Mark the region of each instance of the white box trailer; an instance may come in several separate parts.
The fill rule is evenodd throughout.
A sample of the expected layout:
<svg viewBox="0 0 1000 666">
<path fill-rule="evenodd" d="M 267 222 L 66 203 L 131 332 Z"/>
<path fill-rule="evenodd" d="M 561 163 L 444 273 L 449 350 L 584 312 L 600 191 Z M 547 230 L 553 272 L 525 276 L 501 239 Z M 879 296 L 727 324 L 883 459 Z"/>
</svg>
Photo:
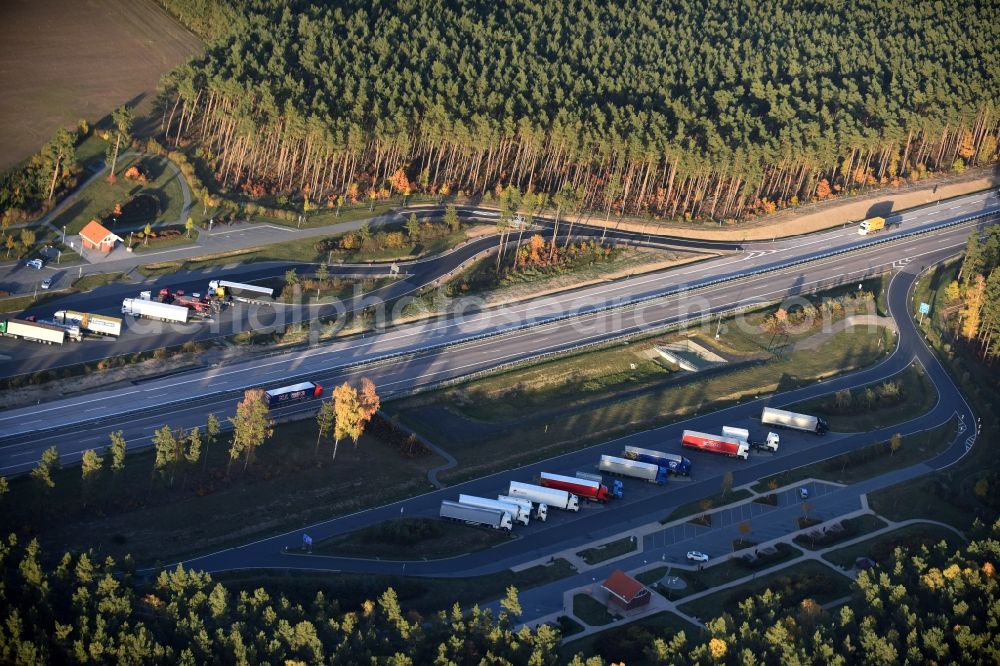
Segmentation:
<svg viewBox="0 0 1000 666">
<path fill-rule="evenodd" d="M 65 330 L 67 339 L 77 342 L 81 342 L 83 337 L 80 326 L 76 323 L 71 321 L 65 323 L 54 319 L 52 320 L 38 319 L 36 323 L 41 324 L 45 324 L 55 326 Z"/>
<path fill-rule="evenodd" d="M 440 517 L 476 525 L 485 525 L 497 529 L 504 529 L 508 531 L 512 530 L 512 521 L 511 514 L 507 512 L 464 505 L 458 502 L 444 500 L 441 505 L 439 512 Z"/>
<path fill-rule="evenodd" d="M 209 284 L 209 292 L 217 298 L 229 297 L 235 300 L 251 303 L 271 303 L 273 299 L 273 289 L 260 286 L 223 280 L 211 280 Z"/>
<path fill-rule="evenodd" d="M 64 344 L 67 334 L 65 329 L 59 326 L 14 319 L 0 321 L 0 335 L 47 344 Z"/>
<path fill-rule="evenodd" d="M 177 323 L 187 323 L 190 311 L 188 308 L 144 299 L 123 299 L 122 314 Z"/>
<path fill-rule="evenodd" d="M 654 464 L 606 455 L 602 455 L 598 467 L 600 471 L 618 475 L 642 479 L 652 483 L 662 485 L 666 482 L 667 468 Z"/>
<path fill-rule="evenodd" d="M 579 500 L 577 496 L 566 491 L 513 481 L 509 485 L 508 495 L 529 500 L 535 503 L 543 503 L 551 507 L 571 511 L 579 511 Z"/>
<path fill-rule="evenodd" d="M 86 331 L 98 334 L 117 337 L 121 334 L 122 322 L 121 318 L 81 312 L 70 310 L 59 310 L 54 315 L 54 319 L 67 323 L 75 323 Z"/>
<path fill-rule="evenodd" d="M 824 419 L 817 417 L 769 407 L 765 407 L 762 412 L 761 420 L 763 424 L 799 430 L 822 435 L 828 430 L 828 424 Z"/>
<path fill-rule="evenodd" d="M 476 496 L 460 494 L 459 499 L 459 503 L 466 505 L 509 512 L 514 520 L 524 525 L 529 525 L 531 511 L 518 504 L 504 502 Z"/>
<path fill-rule="evenodd" d="M 523 507 L 527 511 L 535 518 L 543 522 L 547 521 L 547 505 L 543 503 L 533 504 L 530 500 L 514 497 L 507 495 L 499 495 L 497 499 L 502 502 L 513 504 Z"/>
</svg>

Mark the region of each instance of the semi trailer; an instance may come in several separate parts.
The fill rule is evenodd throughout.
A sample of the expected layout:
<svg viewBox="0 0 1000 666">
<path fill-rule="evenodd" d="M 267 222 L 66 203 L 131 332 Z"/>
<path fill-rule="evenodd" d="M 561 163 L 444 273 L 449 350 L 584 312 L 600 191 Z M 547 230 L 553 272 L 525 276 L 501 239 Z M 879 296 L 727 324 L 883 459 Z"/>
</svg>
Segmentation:
<svg viewBox="0 0 1000 666">
<path fill-rule="evenodd" d="M 666 484 L 668 473 L 667 468 L 660 465 L 606 455 L 602 455 L 598 465 L 598 470 L 612 474 L 636 478 L 660 485 Z"/>
<path fill-rule="evenodd" d="M 605 484 L 608 488 L 609 495 L 616 498 L 623 498 L 623 485 L 621 481 L 622 480 L 614 479 L 609 484 Z M 576 471 L 575 476 L 580 479 L 584 479 L 597 482 L 598 483 L 604 483 L 603 475 L 588 472 Z"/>
<path fill-rule="evenodd" d="M 484 525 L 496 529 L 503 529 L 509 532 L 512 528 L 512 519 L 510 513 L 493 509 L 487 509 L 465 505 L 458 502 L 444 500 L 441 505 L 439 512 L 440 517 L 474 525 Z"/>
<path fill-rule="evenodd" d="M 685 430 L 682 436 L 682 445 L 688 448 L 740 458 L 747 460 L 749 456 L 749 444 L 733 438 Z"/>
<path fill-rule="evenodd" d="M 152 319 L 176 323 L 187 323 L 189 319 L 189 308 L 158 302 L 144 298 L 137 299 L 123 299 L 121 313 L 135 317 Z"/>
<path fill-rule="evenodd" d="M 547 521 L 547 505 L 544 503 L 534 503 L 529 500 L 522 498 L 514 497 L 507 495 L 499 495 L 497 499 L 502 502 L 513 504 L 520 506 L 530 513 L 532 517 L 543 522 Z"/>
<path fill-rule="evenodd" d="M 587 500 L 605 503 L 610 499 L 608 487 L 598 481 L 543 472 L 540 474 L 539 485 L 548 488 L 553 488 L 567 491 Z"/>
<path fill-rule="evenodd" d="M 54 326 L 64 329 L 66 335 L 66 339 L 81 343 L 83 337 L 81 327 L 76 323 L 71 321 L 66 323 L 53 319 L 51 320 L 31 318 L 30 321 L 36 323 Z"/>
<path fill-rule="evenodd" d="M 628 459 L 648 463 L 667 468 L 669 472 L 676 475 L 689 476 L 691 471 L 691 462 L 688 458 L 675 454 L 653 450 L 630 446 L 626 446 L 622 457 Z"/>
<path fill-rule="evenodd" d="M 510 513 L 513 520 L 521 523 L 524 525 L 529 525 L 531 511 L 518 504 L 504 502 L 476 496 L 461 494 L 458 502 L 464 505 L 488 509 L 493 509 Z"/>
<path fill-rule="evenodd" d="M 765 450 L 775 452 L 779 449 L 780 439 L 779 434 L 770 431 L 764 441 L 754 440 L 750 439 L 750 433 L 747 429 L 728 426 L 724 426 L 721 431 L 724 436 L 733 438 L 748 444 L 750 448 L 757 450 Z"/>
<path fill-rule="evenodd" d="M 513 497 L 525 499 L 537 504 L 545 504 L 549 507 L 570 511 L 579 511 L 579 499 L 575 494 L 555 488 L 549 488 L 515 481 L 511 481 L 507 494 Z"/>
<path fill-rule="evenodd" d="M 275 389 L 269 390 L 265 392 L 267 399 L 269 408 L 281 407 L 296 402 L 322 397 L 323 389 L 321 385 L 309 381 Z"/>
<path fill-rule="evenodd" d="M 52 315 L 54 319 L 63 323 L 74 323 L 87 332 L 115 337 L 120 336 L 122 327 L 122 318 L 88 313 L 70 310 L 61 310 Z"/>
<path fill-rule="evenodd" d="M 819 435 L 825 434 L 829 427 L 827 422 L 822 418 L 769 407 L 765 407 L 762 412 L 761 420 L 763 424 L 809 432 Z"/>
<path fill-rule="evenodd" d="M 46 344 L 62 344 L 66 341 L 67 333 L 65 328 L 55 325 L 16 319 L 0 321 L 0 335 Z"/>
<path fill-rule="evenodd" d="M 219 299 L 239 301 L 250 303 L 273 303 L 273 289 L 260 286 L 223 280 L 211 280 L 209 284 L 209 292 Z"/>
</svg>

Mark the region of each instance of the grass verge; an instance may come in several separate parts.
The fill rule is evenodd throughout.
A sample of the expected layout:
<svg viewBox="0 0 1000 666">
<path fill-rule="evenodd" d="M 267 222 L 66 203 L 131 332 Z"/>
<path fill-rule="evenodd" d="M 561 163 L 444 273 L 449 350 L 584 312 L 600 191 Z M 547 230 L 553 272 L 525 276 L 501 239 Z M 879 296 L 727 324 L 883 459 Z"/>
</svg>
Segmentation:
<svg viewBox="0 0 1000 666">
<path fill-rule="evenodd" d="M 751 497 L 752 493 L 744 488 L 724 494 L 720 493 L 684 504 L 677 507 L 667 516 L 659 521 L 662 524 L 697 514 L 706 513 L 714 509 L 734 503 Z"/>
<path fill-rule="evenodd" d="M 800 546 L 809 550 L 815 550 L 829 547 L 841 542 L 849 540 L 885 527 L 887 523 L 876 516 L 869 514 L 841 521 L 837 530 L 832 525 L 819 535 L 811 533 L 799 535 L 793 538 L 793 542 Z"/>
<path fill-rule="evenodd" d="M 580 551 L 576 554 L 584 560 L 588 565 L 594 565 L 626 554 L 635 551 L 637 547 L 634 537 L 626 537 L 621 539 Z"/>
<path fill-rule="evenodd" d="M 831 430 L 838 432 L 868 432 L 907 421 L 927 412 L 933 407 L 938 397 L 937 392 L 921 367 L 916 363 L 897 375 L 887 380 L 798 403 L 787 408 L 791 411 L 827 417 Z"/>
<path fill-rule="evenodd" d="M 596 600 L 589 594 L 576 594 L 573 600 L 573 614 L 589 626 L 601 626 L 609 624 L 614 620 L 613 616 L 609 613 L 605 605 Z"/>
<path fill-rule="evenodd" d="M 763 479 L 752 487 L 759 492 L 767 492 L 769 488 L 785 486 L 807 478 L 814 478 L 849 484 L 868 479 L 896 469 L 901 469 L 925 461 L 946 449 L 954 439 L 958 422 L 953 418 L 944 425 L 903 438 L 898 451 L 892 452 L 890 441 L 881 442 Z"/>
<path fill-rule="evenodd" d="M 407 560 L 444 558 L 485 549 L 512 540 L 510 535 L 498 530 L 479 528 L 437 519 L 419 518 L 404 518 L 389 521 L 354 532 L 325 540 L 313 546 L 313 553 L 346 557 L 371 558 L 394 560 Z"/>
<path fill-rule="evenodd" d="M 113 283 L 127 280 L 126 274 L 119 272 L 113 272 L 107 273 L 89 274 L 78 279 L 71 284 L 73 288 L 80 291 L 87 291 Z"/>
<path fill-rule="evenodd" d="M 877 562 L 888 561 L 894 550 L 898 547 L 914 552 L 922 546 L 932 547 L 944 540 L 951 550 L 961 545 L 962 541 L 954 532 L 938 525 L 930 524 L 913 524 L 878 536 L 853 545 L 824 554 L 825 559 L 846 569 L 853 568 L 857 559 L 861 557 L 868 557 Z"/>
<path fill-rule="evenodd" d="M 242 589 L 250 592 L 259 587 L 265 587 L 273 597 L 283 594 L 292 602 L 308 607 L 319 590 L 334 591 L 343 609 L 358 610 L 366 600 L 375 600 L 390 586 L 397 592 L 402 607 L 426 614 L 432 614 L 457 604 L 465 608 L 474 604 L 494 600 L 503 596 L 508 586 L 513 585 L 519 590 L 531 589 L 572 575 L 576 572 L 566 560 L 559 559 L 548 565 L 540 565 L 518 572 L 507 571 L 499 575 L 494 574 L 467 578 L 429 578 L 374 574 L 321 574 L 284 571 L 257 571 L 242 573 L 220 574 L 212 577 L 224 582 L 231 593 L 237 596 Z"/>
</svg>

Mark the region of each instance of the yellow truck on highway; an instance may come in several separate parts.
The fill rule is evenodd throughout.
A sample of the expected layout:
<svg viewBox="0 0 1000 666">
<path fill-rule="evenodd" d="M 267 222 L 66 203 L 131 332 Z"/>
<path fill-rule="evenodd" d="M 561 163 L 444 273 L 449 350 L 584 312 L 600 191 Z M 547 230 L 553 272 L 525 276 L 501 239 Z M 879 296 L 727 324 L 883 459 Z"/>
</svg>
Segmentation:
<svg viewBox="0 0 1000 666">
<path fill-rule="evenodd" d="M 867 235 L 881 231 L 885 227 L 886 223 L 885 218 L 881 217 L 873 217 L 865 220 L 860 223 L 858 231 L 859 235 Z"/>
</svg>

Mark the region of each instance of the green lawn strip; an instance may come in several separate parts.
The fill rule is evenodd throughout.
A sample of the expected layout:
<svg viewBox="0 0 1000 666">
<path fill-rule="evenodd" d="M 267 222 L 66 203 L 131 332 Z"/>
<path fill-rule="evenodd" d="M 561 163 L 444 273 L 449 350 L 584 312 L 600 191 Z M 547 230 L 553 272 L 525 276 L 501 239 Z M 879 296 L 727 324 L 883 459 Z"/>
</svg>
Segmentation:
<svg viewBox="0 0 1000 666">
<path fill-rule="evenodd" d="M 50 222 L 54 227 L 61 230 L 65 225 L 67 234 L 78 234 L 90 220 L 96 219 L 101 223 L 112 212 L 116 203 L 123 204 L 125 214 L 118 218 L 118 225 L 110 230 L 127 239 L 127 231 L 151 223 L 155 227 L 161 224 L 177 224 L 182 211 L 183 196 L 177 173 L 170 167 L 167 158 L 128 155 L 119 159 L 116 167 L 117 181 L 113 185 L 108 183 L 105 174 L 77 193 L 76 198 Z M 157 200 L 159 205 L 159 214 L 129 215 L 128 202 L 138 195 L 147 195 Z M 125 170 L 134 165 L 139 165 L 151 177 L 146 183 L 124 178 Z"/>
<path fill-rule="evenodd" d="M 609 613 L 605 605 L 595 599 L 589 594 L 576 594 L 573 599 L 573 614 L 585 623 L 591 626 L 599 626 L 609 624 L 614 620 L 613 616 Z"/>
<path fill-rule="evenodd" d="M 116 282 L 129 280 L 123 272 L 113 272 L 111 273 L 104 273 L 88 274 L 72 282 L 72 288 L 82 291 L 87 291 Z"/>
<path fill-rule="evenodd" d="M 376 600 L 390 586 L 396 591 L 402 608 L 428 615 L 444 610 L 449 612 L 456 603 L 463 608 L 503 597 L 508 586 L 514 585 L 518 590 L 525 590 L 559 580 L 576 573 L 566 560 L 559 559 L 550 565 L 541 565 L 518 572 L 507 571 L 497 574 L 463 578 L 442 578 L 406 577 L 399 575 L 337 573 L 323 574 L 268 570 L 221 574 L 212 577 L 225 583 L 232 594 L 238 595 L 241 590 L 251 591 L 264 586 L 274 597 L 282 593 L 293 603 L 300 603 L 307 607 L 321 589 L 327 595 L 335 595 L 343 609 L 358 610 L 366 600 Z"/>
<path fill-rule="evenodd" d="M 563 645 L 559 651 L 560 663 L 567 664 L 572 662 L 574 655 L 582 654 L 584 659 L 597 655 L 608 663 L 625 663 L 631 666 L 652 666 L 653 662 L 646 660 L 644 649 L 652 645 L 654 638 L 664 638 L 668 640 L 679 631 L 684 631 L 689 641 L 697 640 L 703 630 L 670 611 L 665 611 L 634 621 L 622 626 L 617 626 L 594 633 Z"/>
<path fill-rule="evenodd" d="M 499 459 L 508 468 L 602 441 L 659 426 L 700 413 L 708 412 L 778 390 L 786 390 L 811 383 L 817 379 L 871 365 L 884 355 L 886 332 L 880 329 L 878 333 L 859 331 L 838 333 L 818 349 L 792 353 L 786 357 L 692 377 L 644 390 L 631 391 L 632 385 L 617 385 L 576 404 L 569 410 L 524 408 L 516 419 L 484 423 L 463 414 L 461 410 L 471 404 L 504 399 L 477 390 L 477 382 L 465 385 L 458 390 L 438 391 L 393 403 L 390 407 L 401 420 L 451 452 L 460 463 L 456 469 L 442 475 L 441 480 L 449 483 L 494 471 Z M 662 445 L 666 451 L 679 450 L 679 441 Z M 625 347 L 628 359 L 634 358 Z M 549 405 L 540 399 L 538 405 Z"/>
<path fill-rule="evenodd" d="M 702 620 L 714 618 L 728 611 L 735 611 L 739 603 L 750 597 L 757 596 L 769 589 L 779 594 L 781 605 L 788 610 L 796 607 L 802 600 L 809 598 L 822 604 L 850 594 L 852 585 L 851 581 L 822 564 L 814 561 L 805 561 L 747 583 L 696 599 L 680 606 L 680 610 Z"/>
<path fill-rule="evenodd" d="M 437 519 L 419 518 L 403 518 L 386 522 L 319 542 L 313 546 L 312 553 L 345 557 L 372 558 L 395 560 L 430 559 L 444 558 L 485 549 L 510 541 L 514 538 L 503 531 L 460 524 Z"/>
<path fill-rule="evenodd" d="M 635 538 L 631 536 L 580 551 L 576 554 L 584 560 L 587 564 L 594 565 L 634 551 L 637 549 Z"/>
<path fill-rule="evenodd" d="M 957 422 L 954 418 L 942 426 L 903 437 L 900 448 L 893 453 L 888 441 L 875 443 L 834 457 L 797 468 L 763 479 L 752 487 L 757 492 L 766 492 L 771 486 L 778 487 L 790 485 L 807 478 L 814 478 L 848 484 L 868 479 L 895 469 L 901 469 L 930 459 L 947 448 L 953 440 L 956 432 Z"/>
<path fill-rule="evenodd" d="M 847 547 L 831 551 L 822 555 L 825 559 L 844 568 L 852 568 L 859 557 L 869 557 L 877 563 L 889 560 L 896 547 L 902 547 L 914 554 L 922 546 L 932 547 L 943 540 L 947 543 L 950 550 L 960 546 L 962 541 L 954 532 L 938 525 L 930 524 L 916 524 L 906 526 Z"/>
<path fill-rule="evenodd" d="M 831 430 L 838 432 L 867 432 L 910 420 L 930 410 L 937 400 L 937 392 L 921 367 L 915 363 L 902 372 L 889 379 L 849 390 L 850 402 L 838 408 L 836 395 L 832 394 L 797 403 L 787 408 L 791 411 L 827 417 Z M 888 383 L 898 387 L 898 393 L 892 397 L 876 398 L 875 402 L 868 404 L 865 399 L 866 388 L 877 396 L 885 390 Z"/>
<path fill-rule="evenodd" d="M 42 305 L 66 296 L 75 293 L 76 289 L 44 290 L 39 289 L 36 293 L 31 295 L 13 296 L 0 299 L 0 313 L 7 313 L 15 316 L 25 310 L 36 305 Z"/>
<path fill-rule="evenodd" d="M 342 443 L 334 463 L 332 442 L 324 441 L 316 454 L 316 423 L 311 419 L 276 426 L 274 436 L 257 451 L 256 459 L 244 475 L 242 458 L 233 463 L 227 479 L 229 437 L 225 435 L 208 449 L 208 464 L 203 472 L 201 463 L 176 469 L 173 487 L 166 487 L 169 480 L 153 474 L 155 453 L 149 450 L 128 454 L 124 470 L 116 478 L 107 469 L 86 486 L 81 479 L 81 467 L 75 466 L 54 472 L 55 488 L 47 490 L 27 475 L 12 479 L 0 521 L 1 532 L 35 533 L 55 558 L 67 549 L 81 551 L 93 547 L 98 554 L 121 558 L 130 552 L 139 564 L 173 560 L 199 553 L 236 545 L 321 520 L 378 506 L 430 490 L 425 472 L 442 461 L 435 455 L 409 459 L 384 442 L 363 435 L 357 446 Z"/>
<path fill-rule="evenodd" d="M 887 523 L 874 515 L 866 514 L 861 516 L 844 520 L 839 523 L 841 529 L 834 529 L 830 527 L 824 532 L 819 535 L 807 534 L 801 534 L 793 538 L 793 542 L 802 547 L 811 550 L 822 549 L 836 544 L 885 527 Z"/>
<path fill-rule="evenodd" d="M 149 243 L 144 243 L 138 234 L 134 234 L 132 242 L 133 252 L 137 254 L 152 253 L 168 249 L 186 246 L 192 246 L 196 244 L 199 237 L 198 228 L 192 229 L 189 236 L 186 230 L 177 236 L 158 238 L 150 238 Z M 122 237 L 128 242 L 128 234 Z"/>
<path fill-rule="evenodd" d="M 716 508 L 732 504 L 752 496 L 751 492 L 746 489 L 740 489 L 724 494 L 720 493 L 684 504 L 676 508 L 667 516 L 659 521 L 662 525 L 669 522 L 697 514 L 707 513 Z"/>
</svg>

